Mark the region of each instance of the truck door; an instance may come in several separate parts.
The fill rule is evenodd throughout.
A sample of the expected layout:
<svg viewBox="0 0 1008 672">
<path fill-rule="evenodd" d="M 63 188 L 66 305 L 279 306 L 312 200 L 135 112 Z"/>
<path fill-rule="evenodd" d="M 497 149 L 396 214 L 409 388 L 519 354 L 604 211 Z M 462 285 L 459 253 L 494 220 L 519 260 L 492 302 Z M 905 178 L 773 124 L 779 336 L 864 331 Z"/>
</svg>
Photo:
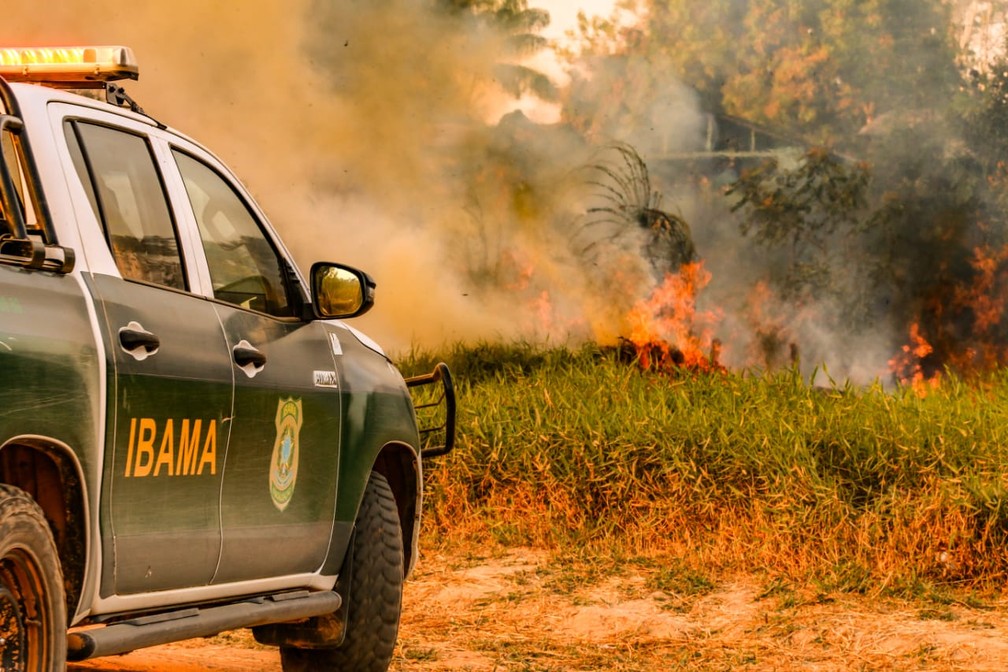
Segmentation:
<svg viewBox="0 0 1008 672">
<path fill-rule="evenodd" d="M 143 134 L 72 119 L 63 125 L 74 165 L 99 220 L 118 272 L 85 275 L 98 307 L 108 365 L 108 422 L 101 512 L 103 551 L 102 596 L 131 594 L 209 584 L 216 569 L 221 546 L 219 494 L 230 423 L 233 384 L 230 357 L 213 304 L 189 291 L 183 249 L 149 140 Z"/>
<path fill-rule="evenodd" d="M 206 257 L 212 288 L 234 368 L 235 392 L 233 420 L 221 491 L 222 551 L 215 584 L 318 570 L 326 555 L 335 515 L 340 428 L 339 376 L 333 342 L 322 323 L 299 319 L 301 299 L 286 261 L 238 190 L 215 167 L 191 154 L 175 149 L 173 153 L 185 186 Z"/>
</svg>

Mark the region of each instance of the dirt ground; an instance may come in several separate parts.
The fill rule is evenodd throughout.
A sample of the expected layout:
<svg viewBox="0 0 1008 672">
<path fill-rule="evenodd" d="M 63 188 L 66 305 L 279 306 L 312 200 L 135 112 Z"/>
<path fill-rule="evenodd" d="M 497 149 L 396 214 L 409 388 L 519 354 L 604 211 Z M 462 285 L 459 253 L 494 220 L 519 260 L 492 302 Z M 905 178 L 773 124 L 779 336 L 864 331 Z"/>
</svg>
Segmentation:
<svg viewBox="0 0 1008 672">
<path fill-rule="evenodd" d="M 542 551 L 515 550 L 490 557 L 426 556 L 406 587 L 399 643 L 391 669 L 397 672 L 472 671 L 719 670 L 1008 670 L 1008 601 L 976 598 L 927 598 L 912 602 L 825 593 L 749 576 L 714 581 L 683 571 L 656 566 L 630 567 L 613 572 L 554 562 Z M 277 652 L 257 646 L 245 632 L 237 632 L 68 666 L 71 671 L 168 672 L 280 670 Z"/>
</svg>

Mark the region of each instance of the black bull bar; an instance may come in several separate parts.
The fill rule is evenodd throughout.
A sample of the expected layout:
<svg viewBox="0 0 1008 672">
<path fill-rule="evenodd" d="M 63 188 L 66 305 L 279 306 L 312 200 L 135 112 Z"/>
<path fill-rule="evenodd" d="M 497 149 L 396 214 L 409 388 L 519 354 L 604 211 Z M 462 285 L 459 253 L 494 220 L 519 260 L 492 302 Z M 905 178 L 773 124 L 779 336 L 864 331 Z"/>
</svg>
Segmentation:
<svg viewBox="0 0 1008 672">
<path fill-rule="evenodd" d="M 421 440 L 421 457 L 427 458 L 445 455 L 454 448 L 456 429 L 456 401 L 454 388 L 449 368 L 444 362 L 436 364 L 432 373 L 406 378 L 405 383 L 410 388 L 424 388 L 440 383 L 440 389 L 435 387 L 431 390 L 411 392 L 414 398 L 414 405 L 417 415 Z"/>
</svg>

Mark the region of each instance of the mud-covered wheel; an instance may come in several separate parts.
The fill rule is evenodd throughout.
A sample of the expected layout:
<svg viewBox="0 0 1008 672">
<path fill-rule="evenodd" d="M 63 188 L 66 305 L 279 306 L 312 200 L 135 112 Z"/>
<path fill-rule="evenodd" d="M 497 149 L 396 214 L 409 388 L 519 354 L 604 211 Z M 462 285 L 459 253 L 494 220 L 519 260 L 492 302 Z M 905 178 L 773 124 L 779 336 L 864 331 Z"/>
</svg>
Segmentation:
<svg viewBox="0 0 1008 672">
<path fill-rule="evenodd" d="M 66 653 L 66 611 L 62 575 L 52 534 L 40 508 L 24 491 L 10 486 L 0 485 L 0 670 L 9 671 L 64 670 Z"/>
<path fill-rule="evenodd" d="M 331 649 L 302 649 L 281 647 L 282 668 L 285 672 L 332 671 L 386 672 L 390 664 L 398 633 L 404 573 L 404 562 L 401 529 L 395 499 L 386 479 L 379 473 L 372 471 L 355 524 L 350 579 L 350 600 L 345 640 L 340 647 Z"/>
</svg>

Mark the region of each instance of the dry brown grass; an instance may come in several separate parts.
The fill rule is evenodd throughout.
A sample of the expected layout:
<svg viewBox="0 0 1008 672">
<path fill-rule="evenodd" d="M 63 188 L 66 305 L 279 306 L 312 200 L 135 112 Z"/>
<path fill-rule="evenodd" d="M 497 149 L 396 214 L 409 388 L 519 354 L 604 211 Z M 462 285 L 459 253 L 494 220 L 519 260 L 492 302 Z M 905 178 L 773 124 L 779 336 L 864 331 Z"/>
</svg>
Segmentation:
<svg viewBox="0 0 1008 672">
<path fill-rule="evenodd" d="M 881 511 L 867 510 L 848 517 L 835 515 L 828 505 L 820 503 L 813 509 L 775 508 L 762 501 L 698 504 L 689 498 L 690 491 L 670 486 L 661 499 L 643 500 L 622 505 L 637 512 L 622 516 L 618 527 L 579 539 L 569 532 L 599 525 L 565 490 L 540 487 L 532 477 L 528 481 L 489 486 L 479 507 L 452 492 L 443 493 L 437 504 L 443 508 L 438 523 L 427 524 L 423 536 L 459 544 L 489 544 L 525 546 L 581 556 L 587 549 L 603 555 L 619 554 L 621 549 L 634 549 L 630 554 L 682 556 L 695 566 L 723 572 L 747 572 L 759 567 L 771 574 L 800 582 L 814 580 L 831 584 L 838 589 L 864 594 L 913 596 L 936 586 L 995 592 L 1004 584 L 1008 553 L 999 540 L 1005 534 L 990 517 L 950 503 L 941 481 L 930 484 Z"/>
<path fill-rule="evenodd" d="M 607 553 L 623 548 L 646 554 L 685 555 L 696 565 L 744 573 L 756 568 L 797 581 L 820 580 L 857 593 L 914 595 L 935 586 L 997 591 L 1008 573 L 1008 484 L 1003 467 L 1008 458 L 1008 377 L 994 376 L 979 388 L 951 379 L 925 399 L 908 390 L 842 387 L 813 388 L 795 371 L 759 376 L 732 373 L 676 376 L 640 370 L 602 352 L 534 351 L 500 348 L 484 353 L 478 348 L 456 354 L 460 397 L 460 441 L 455 453 L 426 465 L 427 498 L 425 539 L 541 548 L 552 551 L 590 547 Z"/>
</svg>

